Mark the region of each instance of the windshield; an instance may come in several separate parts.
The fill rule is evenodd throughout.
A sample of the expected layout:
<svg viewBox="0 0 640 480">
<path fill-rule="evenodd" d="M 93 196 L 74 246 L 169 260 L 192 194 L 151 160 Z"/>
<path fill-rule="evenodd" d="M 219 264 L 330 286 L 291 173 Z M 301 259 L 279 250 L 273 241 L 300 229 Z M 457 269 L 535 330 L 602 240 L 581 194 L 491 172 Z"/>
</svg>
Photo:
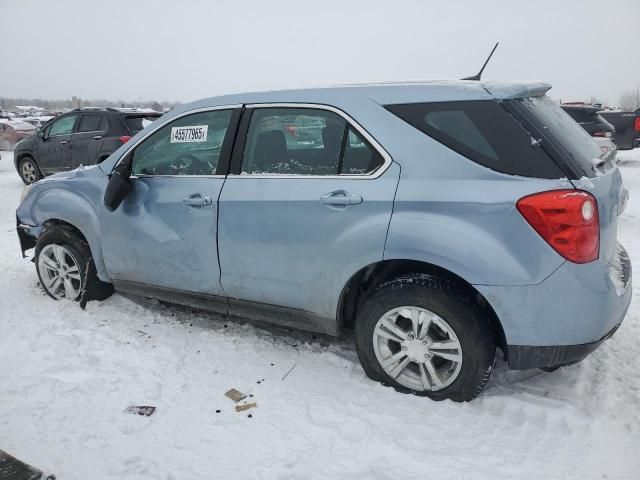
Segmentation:
<svg viewBox="0 0 640 480">
<path fill-rule="evenodd" d="M 538 121 L 540 127 L 552 137 L 554 142 L 560 145 L 565 152 L 572 157 L 575 163 L 589 176 L 594 176 L 594 164 L 597 164 L 604 154 L 592 137 L 555 102 L 547 96 L 525 98 L 517 101 Z"/>
</svg>

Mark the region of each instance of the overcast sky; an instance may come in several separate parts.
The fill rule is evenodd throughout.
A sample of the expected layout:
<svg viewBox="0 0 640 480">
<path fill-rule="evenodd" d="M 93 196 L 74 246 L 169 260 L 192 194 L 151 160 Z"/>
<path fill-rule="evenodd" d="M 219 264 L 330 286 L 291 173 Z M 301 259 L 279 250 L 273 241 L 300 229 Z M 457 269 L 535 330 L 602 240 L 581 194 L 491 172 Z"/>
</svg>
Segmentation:
<svg viewBox="0 0 640 480">
<path fill-rule="evenodd" d="M 503 1 L 314 0 L 222 1 L 200 0 L 116 0 L 102 1 L 76 0 L 37 1 L 29 0 L 0 0 L 0 97 L 80 98 L 187 101 L 209 96 L 244 91 L 374 81 L 458 78 L 476 73 L 495 41 L 502 42 L 484 74 L 487 79 L 545 80 L 553 84 L 552 96 L 566 101 L 587 99 L 593 95 L 614 105 L 623 91 L 640 85 L 640 0 L 557 1 L 547 0 Z"/>
</svg>

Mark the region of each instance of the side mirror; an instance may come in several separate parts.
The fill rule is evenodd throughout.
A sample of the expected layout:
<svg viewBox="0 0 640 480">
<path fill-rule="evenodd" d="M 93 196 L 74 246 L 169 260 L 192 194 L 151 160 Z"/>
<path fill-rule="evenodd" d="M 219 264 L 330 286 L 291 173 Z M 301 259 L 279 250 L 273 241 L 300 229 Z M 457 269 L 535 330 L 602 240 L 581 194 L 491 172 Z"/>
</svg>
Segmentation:
<svg viewBox="0 0 640 480">
<path fill-rule="evenodd" d="M 113 171 L 111 175 L 104 194 L 104 204 L 107 209 L 112 212 L 116 210 L 132 189 L 132 184 L 130 179 L 131 171 L 131 164 L 132 156 L 130 153 Z"/>
<path fill-rule="evenodd" d="M 45 139 L 45 137 L 44 130 L 43 130 L 39 127 L 37 128 L 36 129 L 36 133 L 39 138 L 44 139 Z"/>
</svg>

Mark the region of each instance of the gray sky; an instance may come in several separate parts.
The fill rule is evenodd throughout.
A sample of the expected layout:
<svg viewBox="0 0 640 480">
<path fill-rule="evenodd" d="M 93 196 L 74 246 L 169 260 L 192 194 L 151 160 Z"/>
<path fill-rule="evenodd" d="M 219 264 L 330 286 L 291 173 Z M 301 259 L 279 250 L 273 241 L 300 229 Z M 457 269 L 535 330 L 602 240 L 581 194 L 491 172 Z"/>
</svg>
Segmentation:
<svg viewBox="0 0 640 480">
<path fill-rule="evenodd" d="M 501 43 L 484 76 L 488 79 L 545 80 L 554 85 L 551 95 L 564 101 L 588 99 L 592 94 L 614 105 L 623 91 L 640 85 L 640 0 L 556 1 L 549 0 L 503 1 L 314 0 L 222 1 L 191 0 L 114 0 L 106 1 L 70 0 L 43 1 L 23 0 L 0 0 L 0 97 L 91 98 L 187 101 L 215 95 L 243 91 L 372 81 L 458 78 L 476 73 L 495 40 Z"/>
</svg>

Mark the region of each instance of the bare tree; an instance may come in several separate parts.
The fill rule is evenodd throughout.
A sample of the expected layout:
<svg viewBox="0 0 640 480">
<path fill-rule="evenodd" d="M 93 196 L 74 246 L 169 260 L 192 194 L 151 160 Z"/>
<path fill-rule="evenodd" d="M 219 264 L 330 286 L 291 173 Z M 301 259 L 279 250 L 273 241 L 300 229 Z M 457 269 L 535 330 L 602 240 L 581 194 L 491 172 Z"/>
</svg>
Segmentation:
<svg viewBox="0 0 640 480">
<path fill-rule="evenodd" d="M 629 111 L 633 111 L 640 108 L 640 88 L 636 87 L 636 90 L 631 90 L 625 91 L 622 95 L 619 100 L 619 106 L 622 110 Z"/>
</svg>

